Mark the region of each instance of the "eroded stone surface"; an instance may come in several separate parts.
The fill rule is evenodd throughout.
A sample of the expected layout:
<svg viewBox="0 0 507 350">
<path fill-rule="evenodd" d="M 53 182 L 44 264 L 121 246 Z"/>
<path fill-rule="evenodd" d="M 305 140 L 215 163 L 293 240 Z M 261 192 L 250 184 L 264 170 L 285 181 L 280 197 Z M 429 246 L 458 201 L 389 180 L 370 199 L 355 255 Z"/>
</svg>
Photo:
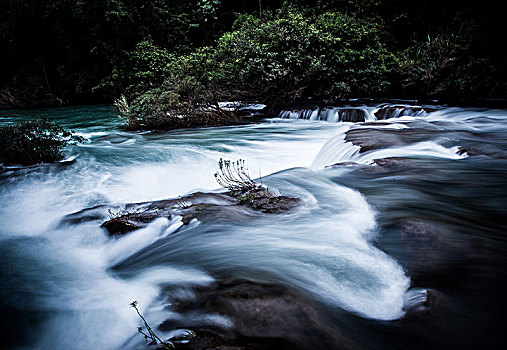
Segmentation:
<svg viewBox="0 0 507 350">
<path fill-rule="evenodd" d="M 108 210 L 109 219 L 105 214 L 107 206 L 98 206 L 68 215 L 62 220 L 62 225 L 69 224 L 77 224 L 99 220 L 105 220 L 101 226 L 112 236 L 123 235 L 143 227 L 155 219 L 164 217 L 169 219 L 175 216 L 181 216 L 183 224 L 188 224 L 194 219 L 207 223 L 239 222 L 257 217 L 260 213 L 269 214 L 280 214 L 288 211 L 300 204 L 300 199 L 284 196 L 274 196 L 265 190 L 234 196 L 221 193 L 207 193 L 199 192 L 179 198 L 125 205 L 123 209 L 116 211 Z"/>
<path fill-rule="evenodd" d="M 257 283 L 246 281 L 228 281 L 206 289 L 197 290 L 194 301 L 171 299 L 174 308 L 181 314 L 191 314 L 195 309 L 212 314 L 219 314 L 232 320 L 231 328 L 223 329 L 211 326 L 203 326 L 198 323 L 193 323 L 192 317 L 166 321 L 159 327 L 163 332 L 176 328 L 188 328 L 194 330 L 197 336 L 187 344 L 178 345 L 179 348 L 194 349 L 284 349 L 334 348 L 347 349 L 354 348 L 344 338 L 337 329 L 333 329 L 329 326 L 330 322 L 323 313 L 303 297 L 284 287 L 274 285 Z"/>
</svg>

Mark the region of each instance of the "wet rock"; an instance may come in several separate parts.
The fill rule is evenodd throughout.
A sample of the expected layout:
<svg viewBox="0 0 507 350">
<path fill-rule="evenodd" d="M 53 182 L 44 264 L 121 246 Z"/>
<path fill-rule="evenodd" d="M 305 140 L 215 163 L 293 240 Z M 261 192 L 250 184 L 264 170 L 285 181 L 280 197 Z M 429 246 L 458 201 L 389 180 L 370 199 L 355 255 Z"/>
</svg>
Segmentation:
<svg viewBox="0 0 507 350">
<path fill-rule="evenodd" d="M 409 168 L 409 167 L 413 166 L 413 162 L 409 159 L 401 157 L 387 157 L 389 158 L 375 159 L 373 161 L 376 165 L 385 169 L 394 170 Z"/>
<path fill-rule="evenodd" d="M 326 166 L 325 168 L 329 168 L 342 167 L 356 166 L 360 165 L 360 164 L 353 162 L 339 162 L 334 164 Z"/>
<path fill-rule="evenodd" d="M 273 214 L 283 213 L 292 209 L 299 205 L 301 199 L 291 197 L 283 196 L 277 196 L 263 195 L 265 196 L 256 197 L 252 202 L 251 206 L 254 210 L 258 210 L 264 213 Z"/>
<path fill-rule="evenodd" d="M 254 341 L 247 339 L 239 339 L 231 340 L 215 332 L 204 330 L 199 330 L 199 334 L 187 344 L 175 344 L 176 349 L 185 349 L 202 350 L 206 349 L 213 350 L 233 350 L 256 349 L 260 350 L 265 349 L 273 349 L 271 350 L 287 348 L 287 344 L 280 344 L 280 341 L 275 341 L 271 343 L 259 341 Z"/>
<path fill-rule="evenodd" d="M 141 227 L 126 219 L 122 218 L 115 218 L 102 223 L 101 227 L 105 228 L 111 236 L 122 235 L 134 230 L 138 229 Z"/>
<path fill-rule="evenodd" d="M 399 130 L 366 128 L 357 128 L 347 131 L 345 140 L 361 148 L 360 153 L 367 152 L 371 150 L 401 146 L 424 141 L 433 138 L 443 131 L 438 130 L 418 128 L 403 129 Z"/>
<path fill-rule="evenodd" d="M 447 296 L 443 293 L 436 290 L 425 290 L 425 300 L 415 307 L 408 308 L 404 310 L 406 312 L 404 317 L 406 322 L 419 322 L 419 321 L 436 317 L 444 312 L 448 312 L 452 303 Z"/>
<path fill-rule="evenodd" d="M 81 211 L 66 215 L 59 224 L 63 226 L 68 225 L 76 225 L 88 222 L 100 220 L 104 220 L 105 216 L 104 211 L 104 206 L 101 205 L 81 210 Z"/>
<path fill-rule="evenodd" d="M 372 150 L 391 147 L 405 144 L 399 137 L 400 131 L 386 132 L 386 130 L 379 130 L 367 128 L 359 128 L 357 129 L 352 129 L 347 132 L 346 135 L 345 141 L 353 143 L 355 145 L 361 147 L 360 152 L 363 153 Z"/>
<path fill-rule="evenodd" d="M 444 285 L 455 283 L 449 276 L 459 277 L 460 264 L 458 262 L 465 258 L 465 251 L 468 251 L 466 244 L 450 230 L 445 225 L 441 225 L 436 221 L 425 220 L 418 218 L 402 218 L 398 224 L 401 229 L 401 241 L 407 254 L 406 266 L 411 277 L 414 282 L 419 284 Z"/>
<path fill-rule="evenodd" d="M 116 215 L 110 214 L 111 218 L 102 224 L 101 227 L 105 228 L 111 236 L 118 235 L 123 235 L 129 232 L 133 231 L 142 227 L 156 218 L 161 216 L 157 212 L 149 211 L 143 212 L 135 212 L 123 214 L 118 214 Z"/>
<path fill-rule="evenodd" d="M 481 155 L 485 155 L 494 157 L 498 155 L 496 153 L 495 155 L 492 151 L 490 154 L 485 154 L 488 152 L 484 152 L 478 149 L 474 148 L 460 146 L 458 149 L 457 154 L 462 155 L 466 154 L 467 155 L 471 157 L 473 157 Z M 491 154 L 492 153 L 493 153 L 493 155 Z"/>
<path fill-rule="evenodd" d="M 101 226 L 112 236 L 122 235 L 144 227 L 152 221 L 158 218 L 170 218 L 174 216 L 181 216 L 183 224 L 187 225 L 194 219 L 207 223 L 239 222 L 255 218 L 261 213 L 270 214 L 280 214 L 288 211 L 300 204 L 300 199 L 284 196 L 275 196 L 266 190 L 262 189 L 252 192 L 233 194 L 205 193 L 199 192 L 180 198 L 133 204 L 128 204 L 117 212 L 112 211 L 105 206 L 98 206 L 67 215 L 62 221 L 61 225 L 77 224 L 99 220 L 104 220 L 106 216 L 105 211 L 109 209 L 109 219 L 104 221 Z"/>
<path fill-rule="evenodd" d="M 197 292 L 194 303 L 190 304 L 185 299 L 183 309 L 177 300 L 170 300 L 180 313 L 191 315 L 193 310 L 199 310 L 211 314 L 219 314 L 232 320 L 232 326 L 226 329 L 215 326 L 204 326 L 192 317 L 183 317 L 176 320 L 169 320 L 160 325 L 160 330 L 167 331 L 176 328 L 188 328 L 194 330 L 198 336 L 187 344 L 177 346 L 186 349 L 270 349 L 325 348 L 351 348 L 350 344 L 337 330 L 330 327 L 328 318 L 318 309 L 308 301 L 296 293 L 284 287 L 245 281 L 229 281 L 221 284 L 212 289 Z"/>
<path fill-rule="evenodd" d="M 110 235 L 121 235 L 143 227 L 155 219 L 163 217 L 170 218 L 176 215 L 181 216 L 183 224 L 189 224 L 193 219 L 197 219 L 203 222 L 219 222 L 239 220 L 245 219 L 253 215 L 248 212 L 248 208 L 242 208 L 236 205 L 236 201 L 232 198 L 223 194 L 218 194 L 198 192 L 181 198 L 134 204 L 130 204 L 125 207 L 124 213 L 117 214 L 112 218 L 100 225 L 107 230 Z"/>
</svg>

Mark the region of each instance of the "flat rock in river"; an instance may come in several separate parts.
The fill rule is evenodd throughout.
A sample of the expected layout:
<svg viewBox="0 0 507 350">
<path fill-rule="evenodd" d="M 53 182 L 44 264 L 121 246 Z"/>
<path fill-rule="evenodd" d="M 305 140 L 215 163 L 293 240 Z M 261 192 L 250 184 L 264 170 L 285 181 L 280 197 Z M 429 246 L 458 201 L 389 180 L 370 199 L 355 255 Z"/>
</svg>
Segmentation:
<svg viewBox="0 0 507 350">
<path fill-rule="evenodd" d="M 221 193 L 208 193 L 198 192 L 181 198 L 163 200 L 125 205 L 116 212 L 109 209 L 107 218 L 106 206 L 98 206 L 68 215 L 62 220 L 62 224 L 77 224 L 99 220 L 105 220 L 101 226 L 112 236 L 122 235 L 146 226 L 149 223 L 157 218 L 170 218 L 174 216 L 181 216 L 183 224 L 187 224 L 194 219 L 204 222 L 217 223 L 242 221 L 256 217 L 261 213 L 268 214 L 279 214 L 289 211 L 300 204 L 300 199 L 284 196 L 274 196 L 265 190 L 260 190 L 235 197 Z"/>
<path fill-rule="evenodd" d="M 218 314 L 233 320 L 231 328 L 222 328 L 215 326 L 204 326 L 191 317 L 184 317 L 164 322 L 159 328 L 163 331 L 179 328 L 189 328 L 195 331 L 197 336 L 187 344 L 178 345 L 179 348 L 192 349 L 263 349 L 334 348 L 347 349 L 352 348 L 351 343 L 344 338 L 337 329 L 329 327 L 330 322 L 322 312 L 306 299 L 294 292 L 284 287 L 245 281 L 228 281 L 211 288 L 197 291 L 195 299 L 191 302 L 185 300 L 171 299 L 172 304 L 178 313 L 192 315 L 193 310 L 198 310 L 213 314 Z"/>
<path fill-rule="evenodd" d="M 419 128 L 414 128 L 397 130 L 387 129 L 378 129 L 367 127 L 369 128 L 358 128 L 349 130 L 346 134 L 345 141 L 350 142 L 355 145 L 360 147 L 360 152 L 363 153 L 372 150 L 387 148 L 406 145 L 413 143 L 430 140 L 443 131 L 435 130 L 431 130 Z"/>
</svg>

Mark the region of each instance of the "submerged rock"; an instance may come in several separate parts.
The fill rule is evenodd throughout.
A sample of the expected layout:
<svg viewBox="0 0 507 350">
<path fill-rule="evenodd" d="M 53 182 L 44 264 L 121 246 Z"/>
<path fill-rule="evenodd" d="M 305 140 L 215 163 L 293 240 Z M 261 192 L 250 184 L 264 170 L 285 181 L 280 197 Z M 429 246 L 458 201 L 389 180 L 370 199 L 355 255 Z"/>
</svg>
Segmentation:
<svg viewBox="0 0 507 350">
<path fill-rule="evenodd" d="M 192 300 L 172 298 L 171 303 L 174 309 L 184 317 L 166 321 L 160 325 L 159 330 L 166 331 L 176 328 L 189 328 L 195 331 L 197 336 L 186 344 L 178 344 L 177 348 L 192 349 L 277 349 L 318 348 L 339 348 L 344 349 L 351 348 L 350 344 L 336 329 L 329 326 L 330 322 L 324 313 L 300 295 L 284 287 L 245 281 L 229 281 L 210 288 L 198 290 Z M 233 321 L 229 327 L 222 327 L 210 324 L 206 325 L 193 316 L 196 310 L 210 314 L 219 315 Z"/>
<path fill-rule="evenodd" d="M 373 161 L 376 165 L 385 169 L 390 170 L 398 170 L 410 168 L 414 166 L 414 164 L 413 160 L 407 158 L 401 157 L 386 157 L 388 158 L 374 159 Z"/>
<path fill-rule="evenodd" d="M 425 141 L 439 135 L 442 131 L 435 129 L 428 129 L 413 127 L 409 129 L 393 130 L 389 129 L 359 128 L 349 130 L 346 134 L 345 141 L 350 142 L 355 145 L 360 147 L 360 153 L 364 153 L 373 150 L 407 145 L 419 142 Z"/>
<path fill-rule="evenodd" d="M 453 282 L 453 278 L 459 279 L 460 272 L 460 264 L 466 256 L 469 249 L 468 244 L 462 240 L 445 224 L 441 224 L 437 219 L 433 220 L 419 218 L 415 217 L 407 217 L 405 218 L 400 218 L 397 225 L 400 230 L 400 236 L 401 242 L 406 253 L 409 258 L 405 262 L 407 270 L 414 282 L 422 285 L 426 284 L 434 286 L 442 285 L 446 285 Z"/>
</svg>

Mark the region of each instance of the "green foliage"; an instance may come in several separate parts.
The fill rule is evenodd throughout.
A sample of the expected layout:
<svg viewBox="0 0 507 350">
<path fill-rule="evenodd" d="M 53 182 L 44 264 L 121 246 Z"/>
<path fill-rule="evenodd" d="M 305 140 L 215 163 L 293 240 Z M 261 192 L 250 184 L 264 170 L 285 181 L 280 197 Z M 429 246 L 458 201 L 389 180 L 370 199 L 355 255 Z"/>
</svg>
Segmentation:
<svg viewBox="0 0 507 350">
<path fill-rule="evenodd" d="M 392 58 L 380 42 L 377 28 L 371 24 L 340 13 L 325 13 L 312 18 L 305 17 L 302 13 L 291 10 L 264 15 L 263 21 L 252 16 L 241 16 L 235 24 L 237 30 L 223 35 L 218 42 L 215 54 L 215 60 L 218 64 L 213 77 L 218 85 L 227 87 L 232 98 L 255 98 L 270 102 L 278 99 L 287 100 L 310 96 L 323 97 L 330 99 L 352 94 L 372 94 L 385 90 L 389 68 L 388 62 Z"/>
<path fill-rule="evenodd" d="M 55 105 L 66 103 L 99 102 L 103 99 L 112 100 L 111 96 L 117 96 L 132 84 L 144 84 L 144 90 L 150 87 L 150 83 L 157 84 L 158 71 L 166 65 L 165 57 L 166 52 L 179 54 L 191 52 L 195 48 L 212 41 L 217 35 L 220 26 L 215 26 L 221 1 L 215 0 L 149 0 L 140 2 L 132 0 L 72 1 L 41 0 L 29 3 L 19 0 L 2 0 L 0 4 L 0 12 L 3 18 L 0 25 L 0 66 L 2 70 L 0 77 L 0 90 L 8 89 L 16 99 L 4 102 L 0 95 L 0 106 L 11 106 L 13 102 L 18 106 Z"/>
<path fill-rule="evenodd" d="M 210 48 L 204 47 L 192 53 L 177 57 L 171 55 L 165 74 L 165 78 L 159 86 L 148 90 L 134 98 L 130 106 L 127 123 L 127 127 L 133 129 L 168 129 L 190 127 L 213 126 L 239 123 L 239 119 L 233 112 L 220 109 L 217 102 L 220 98 L 220 88 L 209 79 L 213 72 L 210 68 L 213 52 Z"/>
<path fill-rule="evenodd" d="M 490 0 L 474 3 L 460 2 L 388 0 L 268 0 L 258 1 L 194 0 L 113 0 L 93 1 L 41 0 L 33 2 L 18 0 L 2 0 L 0 4 L 3 19 L 0 23 L 0 106 L 5 108 L 74 103 L 107 103 L 124 93 L 133 105 L 133 115 L 144 117 L 158 115 L 155 119 L 160 122 L 160 110 L 175 115 L 192 114 L 219 99 L 256 99 L 268 102 L 285 101 L 312 96 L 328 99 L 350 96 L 395 95 L 401 97 L 411 94 L 430 96 L 490 96 L 505 97 L 506 57 L 503 48 L 496 39 L 503 30 L 503 17 L 507 3 Z M 260 17 L 259 2 L 263 10 Z M 195 87 L 195 94 L 188 91 Z"/>
<path fill-rule="evenodd" d="M 82 142 L 83 138 L 77 136 L 55 124 L 45 119 L 38 119 L 19 123 L 19 124 L 11 126 L 5 126 L 0 128 L 0 161 L 6 164 L 17 164 L 28 165 L 32 164 L 54 162 L 60 160 L 64 157 L 64 148 L 69 144 L 73 144 L 77 142 Z"/>
<path fill-rule="evenodd" d="M 237 204 L 242 205 L 252 205 L 256 197 L 255 194 L 251 193 L 252 192 L 248 192 L 241 195 L 237 198 Z"/>
<path fill-rule="evenodd" d="M 477 36 L 477 28 L 474 23 L 462 18 L 457 17 L 452 25 L 460 28 L 433 35 L 428 35 L 425 41 L 416 41 L 400 54 L 398 74 L 403 83 L 404 91 L 417 95 L 454 99 L 461 97 L 470 97 L 480 94 L 484 96 L 502 88 L 500 81 L 493 83 L 503 73 L 495 65 L 491 58 L 475 48 L 479 40 Z"/>
<path fill-rule="evenodd" d="M 388 86 L 388 77 L 392 68 L 393 57 L 380 41 L 378 28 L 374 25 L 347 15 L 327 12 L 309 19 L 295 9 L 274 13 L 265 12 L 262 20 L 252 15 L 240 15 L 234 26 L 236 30 L 224 34 L 213 47 L 204 47 L 187 55 L 171 56 L 166 67 L 165 78 L 159 87 L 148 90 L 133 100 L 131 107 L 130 127 L 158 125 L 169 118 L 206 115 L 212 117 L 210 110 L 218 114 L 217 100 L 260 100 L 268 103 L 289 101 L 310 96 L 332 99 L 350 95 L 370 95 L 384 92 Z"/>
<path fill-rule="evenodd" d="M 116 99 L 113 104 L 116 109 L 117 109 L 119 113 L 118 117 L 125 120 L 128 120 L 128 116 L 130 112 L 130 108 L 127 101 L 126 97 L 123 95 L 119 97 L 121 98 Z"/>
</svg>

